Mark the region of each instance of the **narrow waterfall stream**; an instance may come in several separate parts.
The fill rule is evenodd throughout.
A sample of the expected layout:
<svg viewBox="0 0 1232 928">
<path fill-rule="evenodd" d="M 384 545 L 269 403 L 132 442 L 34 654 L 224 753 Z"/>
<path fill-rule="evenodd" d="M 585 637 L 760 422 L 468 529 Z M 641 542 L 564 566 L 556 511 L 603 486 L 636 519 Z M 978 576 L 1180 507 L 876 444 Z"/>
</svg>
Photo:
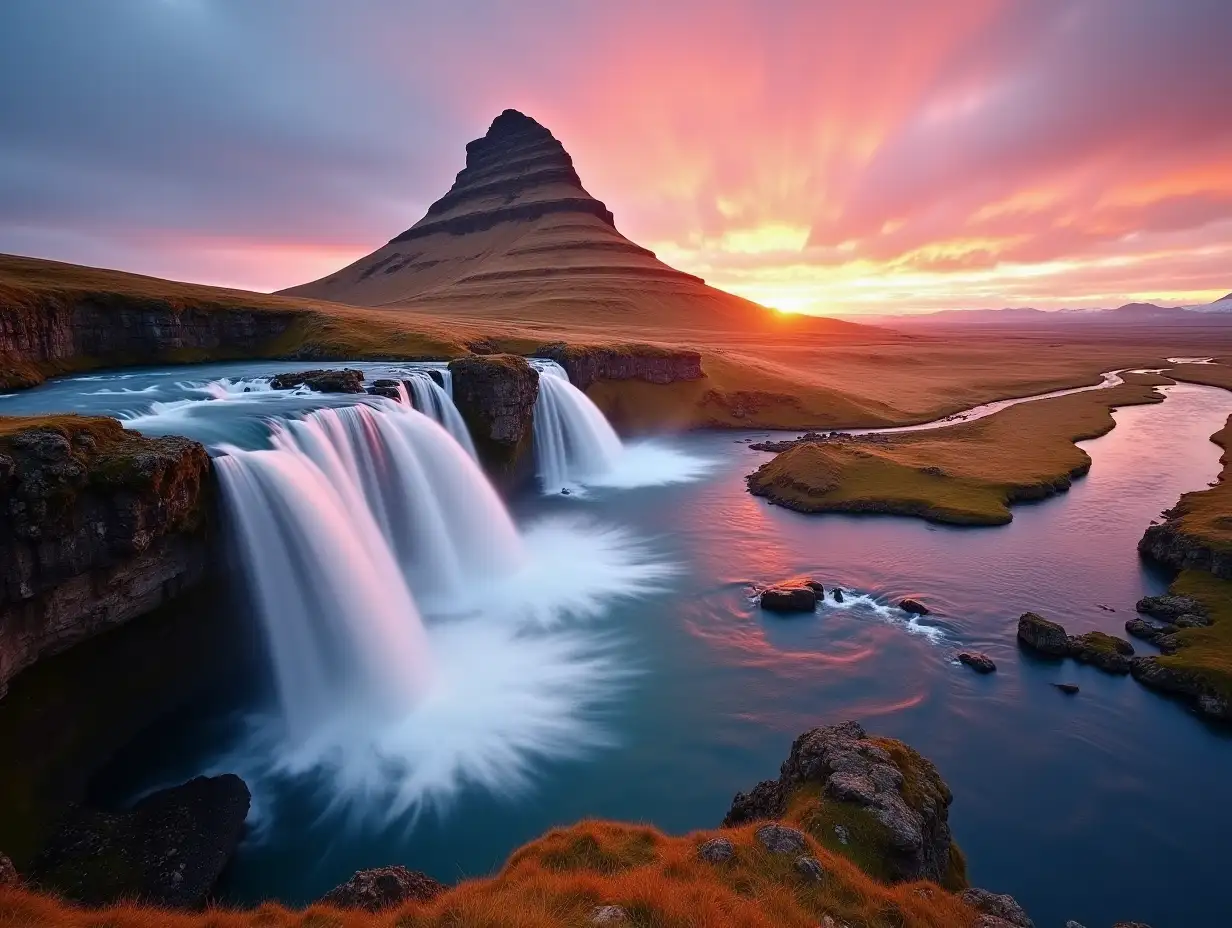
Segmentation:
<svg viewBox="0 0 1232 928">
<path fill-rule="evenodd" d="M 571 384 L 565 371 L 560 365 L 549 361 L 536 361 L 535 366 L 540 371 L 539 392 L 534 413 L 534 434 L 537 470 L 544 493 L 559 493 L 603 477 L 615 468 L 624 449 L 621 440 L 598 407 L 580 390 Z"/>
<path fill-rule="evenodd" d="M 446 369 L 432 371 L 441 374 L 445 387 L 440 386 L 427 370 L 410 370 L 399 390 L 405 404 L 413 406 L 442 425 L 449 433 L 468 453 L 472 459 L 477 459 L 476 450 L 468 430 L 452 399 L 452 373 Z M 412 385 L 409 396 L 405 386 L 406 381 Z"/>
</svg>

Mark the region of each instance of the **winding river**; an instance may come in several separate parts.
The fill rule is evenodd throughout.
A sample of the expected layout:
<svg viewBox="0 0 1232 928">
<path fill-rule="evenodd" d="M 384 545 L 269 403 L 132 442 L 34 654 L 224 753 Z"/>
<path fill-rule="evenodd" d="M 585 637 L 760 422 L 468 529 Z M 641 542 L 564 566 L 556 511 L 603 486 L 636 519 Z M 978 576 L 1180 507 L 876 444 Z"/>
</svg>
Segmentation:
<svg viewBox="0 0 1232 928">
<path fill-rule="evenodd" d="M 1113 432 L 1082 445 L 1093 458 L 1092 472 L 1059 497 L 1015 508 L 1010 526 L 964 530 L 890 516 L 799 515 L 748 495 L 743 477 L 767 458 L 744 443 L 767 432 L 695 432 L 641 447 L 646 468 L 674 460 L 671 481 L 631 480 L 579 494 L 518 498 L 511 507 L 520 529 L 544 547 L 535 589 L 550 597 L 590 581 L 598 591 L 586 608 L 541 624 L 530 650 L 467 656 L 458 683 L 464 697 L 449 729 L 505 739 L 506 755 L 459 745 L 431 802 L 409 803 L 400 814 L 338 801 L 336 771 L 275 769 L 260 726 L 268 694 L 259 665 L 238 669 L 178 716 L 133 742 L 98 780 L 98 797 L 118 801 L 201 772 L 235 770 L 255 788 L 254 827 L 226 884 L 229 899 L 310 901 L 358 868 L 400 862 L 448 881 L 495 870 L 513 848 L 553 825 L 591 816 L 649 821 L 673 832 L 718 825 L 734 793 L 774 774 L 795 735 L 812 726 L 856 717 L 871 730 L 904 739 L 935 762 L 955 793 L 950 822 L 968 858 L 973 883 L 1016 895 L 1040 925 L 1139 919 L 1157 927 L 1232 924 L 1232 903 L 1221 883 L 1232 811 L 1221 799 L 1232 762 L 1232 737 L 1133 681 L 1074 664 L 1039 661 L 1016 648 L 1016 616 L 1034 610 L 1077 632 L 1095 629 L 1121 634 L 1139 596 L 1163 592 L 1167 578 L 1140 563 L 1135 548 L 1145 526 L 1186 491 L 1204 487 L 1218 472 L 1219 449 L 1208 440 L 1232 412 L 1232 395 L 1218 389 L 1180 384 L 1164 388 L 1166 403 L 1118 410 Z M 127 372 L 63 379 L 0 401 L 3 414 L 56 411 L 138 413 L 145 431 L 185 432 L 210 443 L 259 441 L 265 426 L 243 402 L 198 418 L 198 407 L 164 406 L 197 396 L 176 382 L 235 382 L 287 368 L 286 362 Z M 777 618 L 755 607 L 752 585 L 802 573 L 850 594 L 807 617 Z M 530 711 L 559 721 L 558 736 L 541 750 L 516 740 Z M 514 689 L 535 681 L 540 703 L 505 703 L 488 692 L 503 673 Z M 982 678 L 954 662 L 962 648 L 982 649 L 997 661 L 998 673 Z M 888 604 L 910 594 L 936 613 L 914 622 Z M 286 412 L 303 411 L 327 401 L 312 396 L 286 400 Z M 1049 684 L 1078 682 L 1082 693 L 1068 698 Z M 569 661 L 582 661 L 581 679 L 569 675 Z M 365 364 L 370 380 L 387 368 Z M 483 650 L 461 640 L 459 651 Z"/>
</svg>

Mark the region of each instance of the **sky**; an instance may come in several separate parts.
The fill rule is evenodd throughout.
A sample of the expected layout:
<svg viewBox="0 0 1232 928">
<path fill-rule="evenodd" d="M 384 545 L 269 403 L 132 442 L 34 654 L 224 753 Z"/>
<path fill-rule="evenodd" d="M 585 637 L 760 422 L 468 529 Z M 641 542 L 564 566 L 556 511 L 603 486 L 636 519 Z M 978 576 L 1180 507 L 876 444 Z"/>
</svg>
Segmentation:
<svg viewBox="0 0 1232 928">
<path fill-rule="evenodd" d="M 1198 304 L 1232 291 L 1232 0 L 388 0 L 1 0 L 0 5 L 0 250 L 259 291 L 282 288 L 322 276 L 375 249 L 416 221 L 463 167 L 464 149 L 504 107 L 519 108 L 551 129 L 570 151 L 587 189 L 612 209 L 621 232 L 707 282 L 781 309 L 821 313 L 891 312 L 1029 305 L 1045 308 L 1107 306 L 1138 299 Z"/>
</svg>

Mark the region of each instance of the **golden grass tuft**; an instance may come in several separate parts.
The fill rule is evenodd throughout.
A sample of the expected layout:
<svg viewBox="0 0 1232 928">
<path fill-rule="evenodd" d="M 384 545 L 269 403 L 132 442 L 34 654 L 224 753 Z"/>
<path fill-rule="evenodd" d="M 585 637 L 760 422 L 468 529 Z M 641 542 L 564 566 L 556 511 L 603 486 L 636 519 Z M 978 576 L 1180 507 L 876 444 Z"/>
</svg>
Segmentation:
<svg viewBox="0 0 1232 928">
<path fill-rule="evenodd" d="M 248 911 L 215 909 L 200 913 L 172 913 L 129 903 L 91 912 L 22 890 L 0 889 L 0 928 L 314 928 L 575 928 L 586 925 L 595 906 L 621 905 L 637 928 L 815 928 L 824 914 L 855 928 L 964 928 L 973 924 L 976 915 L 955 896 L 930 883 L 887 885 L 875 881 L 843 856 L 814 843 L 808 851 L 819 860 L 827 875 L 819 884 L 808 881 L 795 870 L 793 856 L 769 854 L 754 839 L 757 825 L 672 837 L 649 827 L 598 821 L 587 821 L 554 830 L 518 850 L 495 877 L 465 881 L 428 903 L 413 903 L 378 914 L 337 910 L 315 905 L 299 911 L 269 903 Z M 715 865 L 698 859 L 698 845 L 717 835 L 729 838 L 737 849 L 731 861 Z"/>
</svg>

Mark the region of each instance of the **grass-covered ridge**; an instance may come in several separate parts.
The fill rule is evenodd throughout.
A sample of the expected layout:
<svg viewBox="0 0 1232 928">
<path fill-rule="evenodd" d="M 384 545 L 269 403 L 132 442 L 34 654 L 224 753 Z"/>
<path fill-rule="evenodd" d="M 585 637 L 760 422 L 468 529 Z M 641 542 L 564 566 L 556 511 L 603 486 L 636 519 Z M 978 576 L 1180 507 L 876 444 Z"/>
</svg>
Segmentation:
<svg viewBox="0 0 1232 928">
<path fill-rule="evenodd" d="M 1065 489 L 1090 468 L 1090 457 L 1074 443 L 1103 435 L 1116 425 L 1110 411 L 1116 407 L 1162 401 L 1154 387 L 1168 381 L 1153 375 L 1126 375 L 1126 382 L 1116 387 L 1019 404 L 978 420 L 930 430 L 846 441 L 827 441 L 801 444 L 776 456 L 748 478 L 749 490 L 778 504 L 804 512 L 873 512 L 915 516 L 931 521 L 964 525 L 997 525 L 1011 521 L 1010 506 L 1015 502 L 1042 498 Z"/>
<path fill-rule="evenodd" d="M 574 928 L 588 924 L 591 913 L 599 906 L 618 905 L 629 915 L 626 924 L 640 928 L 815 928 L 826 915 L 853 928 L 968 928 L 977 917 L 958 897 L 931 883 L 887 885 L 872 879 L 847 858 L 813 842 L 806 851 L 819 861 L 826 875 L 821 881 L 810 881 L 795 868 L 796 854 L 770 854 L 755 838 L 756 825 L 671 837 L 650 827 L 608 822 L 586 821 L 550 832 L 515 852 L 496 876 L 463 882 L 430 902 L 409 904 L 375 914 L 313 906 L 300 911 L 269 903 L 248 911 L 211 910 L 200 914 L 171 913 L 128 904 L 95 911 L 75 908 L 48 897 L 12 889 L 0 889 L 0 927 L 102 928 L 359 928 Z M 713 837 L 726 837 L 735 847 L 730 861 L 709 863 L 698 857 L 698 846 Z"/>
</svg>

